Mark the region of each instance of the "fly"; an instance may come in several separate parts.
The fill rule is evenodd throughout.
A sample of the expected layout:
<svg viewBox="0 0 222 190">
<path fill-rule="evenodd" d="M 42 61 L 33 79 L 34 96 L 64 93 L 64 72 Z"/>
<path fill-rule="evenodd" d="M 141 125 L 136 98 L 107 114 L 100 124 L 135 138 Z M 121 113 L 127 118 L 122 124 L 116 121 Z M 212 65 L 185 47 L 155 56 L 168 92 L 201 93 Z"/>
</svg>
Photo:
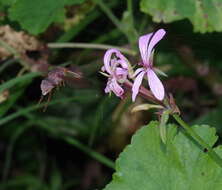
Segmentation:
<svg viewBox="0 0 222 190">
<path fill-rule="evenodd" d="M 79 71 L 71 71 L 73 70 L 68 68 L 62 67 L 56 67 L 50 71 L 45 79 L 43 79 L 40 86 L 42 95 L 39 101 L 39 104 L 43 99 L 44 97 L 48 95 L 46 106 L 45 106 L 43 111 L 45 111 L 48 104 L 51 98 L 53 89 L 63 86 L 64 86 L 66 81 L 70 79 L 69 78 L 73 80 L 73 79 L 77 80 L 82 78 L 82 73 Z"/>
</svg>

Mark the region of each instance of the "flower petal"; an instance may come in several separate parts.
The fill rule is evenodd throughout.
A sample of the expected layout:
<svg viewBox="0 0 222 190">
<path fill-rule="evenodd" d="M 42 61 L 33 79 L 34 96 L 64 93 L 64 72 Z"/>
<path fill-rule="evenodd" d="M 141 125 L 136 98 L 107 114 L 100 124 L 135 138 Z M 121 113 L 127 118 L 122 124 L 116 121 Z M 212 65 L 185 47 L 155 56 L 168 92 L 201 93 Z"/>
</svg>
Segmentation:
<svg viewBox="0 0 222 190">
<path fill-rule="evenodd" d="M 112 74 L 112 69 L 111 69 L 111 60 L 113 59 L 111 58 L 113 53 L 115 53 L 116 57 L 119 58 L 120 60 L 118 60 L 118 63 L 119 61 L 121 62 L 121 65 L 123 65 L 123 63 L 122 62 L 127 62 L 127 60 L 124 55 L 121 54 L 121 52 L 118 50 L 113 48 L 113 49 L 110 49 L 106 51 L 105 55 L 104 55 L 104 66 L 106 71 L 110 74 Z M 120 61 L 121 59 L 122 61 Z M 125 66 L 125 63 L 124 66 Z"/>
<path fill-rule="evenodd" d="M 120 67 L 117 67 L 115 73 L 117 76 L 120 75 L 127 75 L 127 70 Z"/>
<path fill-rule="evenodd" d="M 124 93 L 124 91 L 122 87 L 118 84 L 116 80 L 112 80 L 111 84 L 110 85 L 110 89 L 114 92 L 116 96 L 121 97 L 122 97 L 122 96 Z"/>
<path fill-rule="evenodd" d="M 120 83 L 122 83 L 127 79 L 128 71 L 127 69 L 124 69 L 120 67 L 117 67 L 115 71 L 115 75 L 113 77 Z"/>
<path fill-rule="evenodd" d="M 140 68 L 136 69 L 137 70 L 133 73 L 133 77 L 135 77 L 142 71 L 144 71 L 144 68 Z"/>
<path fill-rule="evenodd" d="M 149 66 L 147 65 L 151 64 L 149 58 L 150 60 L 151 53 L 155 45 L 162 39 L 165 34 L 166 33 L 164 29 L 159 29 L 158 31 L 153 34 L 154 33 L 151 33 L 144 35 L 139 38 L 139 47 L 142 59 L 144 65 Z"/>
<path fill-rule="evenodd" d="M 148 47 L 149 42 L 153 34 L 154 33 L 150 33 L 145 35 L 144 35 L 139 38 L 139 45 L 140 53 L 142 58 L 143 64 L 148 65 L 149 63 L 149 58 L 147 53 Z"/>
<path fill-rule="evenodd" d="M 141 85 L 143 77 L 144 77 L 145 71 L 143 71 L 139 73 L 135 79 L 135 80 L 132 87 L 132 101 L 134 102 L 139 91 L 139 89 Z"/>
<path fill-rule="evenodd" d="M 111 90 L 108 84 L 107 85 L 105 89 L 104 88 L 105 93 L 109 93 Z"/>
<path fill-rule="evenodd" d="M 152 51 L 155 45 L 163 38 L 166 33 L 167 32 L 163 29 L 159 29 L 159 30 L 155 32 L 150 41 L 148 46 L 147 53 L 147 57 L 149 60 Z"/>
<path fill-rule="evenodd" d="M 110 93 L 111 89 L 110 87 L 111 81 L 111 79 L 108 79 L 105 89 L 104 88 L 105 93 Z"/>
<path fill-rule="evenodd" d="M 112 54 L 116 52 L 116 50 L 114 49 L 111 49 L 107 50 L 104 56 L 104 66 L 106 71 L 110 74 L 112 73 L 111 68 L 111 64 L 110 66 L 111 60 L 111 58 Z"/>
<path fill-rule="evenodd" d="M 122 58 L 116 61 L 116 63 L 121 65 L 122 68 L 127 69 L 128 69 L 128 63 L 126 62 L 128 62 L 126 58 L 124 56 L 123 60 Z"/>
<path fill-rule="evenodd" d="M 148 83 L 151 90 L 154 96 L 159 100 L 163 100 L 164 96 L 164 88 L 162 83 L 159 79 L 155 73 L 152 69 L 148 69 L 147 73 Z"/>
<path fill-rule="evenodd" d="M 104 66 L 101 67 L 102 72 L 105 72 L 106 71 Z"/>
</svg>

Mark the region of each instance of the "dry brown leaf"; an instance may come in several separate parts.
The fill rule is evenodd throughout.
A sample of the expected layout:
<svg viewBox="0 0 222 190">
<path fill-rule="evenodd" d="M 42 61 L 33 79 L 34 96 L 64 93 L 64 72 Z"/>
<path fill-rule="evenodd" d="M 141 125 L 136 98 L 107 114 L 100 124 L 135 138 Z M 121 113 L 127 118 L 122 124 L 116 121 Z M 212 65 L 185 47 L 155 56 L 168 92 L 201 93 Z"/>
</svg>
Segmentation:
<svg viewBox="0 0 222 190">
<path fill-rule="evenodd" d="M 115 152 L 120 153 L 123 149 L 129 142 L 131 137 L 135 132 L 137 130 L 142 126 L 145 124 L 144 121 L 144 112 L 141 112 L 131 113 L 132 108 L 137 105 L 143 103 L 143 102 L 142 98 L 137 98 L 136 102 L 128 107 L 122 114 L 120 119 L 119 117 L 128 100 L 127 101 L 127 98 L 121 101 L 114 113 L 112 119 L 114 123 L 117 123 L 115 128 L 113 130 L 108 139 L 109 149 Z M 146 122 L 147 120 L 147 114 L 146 117 Z"/>
<path fill-rule="evenodd" d="M 27 51 L 34 51 L 39 49 L 43 46 L 42 45 L 35 37 L 29 35 L 22 31 L 18 32 L 11 28 L 11 27 L 7 25 L 5 26 L 1 26 L 0 29 L 0 40 L 4 41 L 6 43 L 11 47 L 15 49 L 19 54 L 23 54 Z M 10 51 L 9 53 L 4 47 L 0 47 L 0 59 L 4 59 L 12 55 Z"/>
<path fill-rule="evenodd" d="M 4 90 L 4 91 L 0 93 L 0 104 L 7 100 L 9 96 L 9 90 Z"/>
</svg>

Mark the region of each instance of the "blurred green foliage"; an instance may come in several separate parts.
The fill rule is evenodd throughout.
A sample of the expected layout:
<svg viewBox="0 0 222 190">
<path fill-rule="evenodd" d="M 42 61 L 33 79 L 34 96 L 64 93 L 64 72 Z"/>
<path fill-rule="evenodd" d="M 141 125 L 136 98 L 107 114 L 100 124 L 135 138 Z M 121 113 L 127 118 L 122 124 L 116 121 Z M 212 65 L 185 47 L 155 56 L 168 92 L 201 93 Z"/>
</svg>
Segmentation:
<svg viewBox="0 0 222 190">
<path fill-rule="evenodd" d="M 22 27 L 22 28 L 26 30 L 32 34 L 38 34 L 44 32 L 51 23 L 56 22 L 62 22 L 65 18 L 65 11 L 64 7 L 67 5 L 71 5 L 80 4 L 84 2 L 84 0 L 65 0 L 67 1 L 61 0 L 56 1 L 52 0 L 37 1 L 21 0 L 14 0 L 16 1 L 7 2 L 6 6 L 9 6 L 9 18 L 13 21 L 17 21 Z"/>
<path fill-rule="evenodd" d="M 149 14 L 153 16 L 153 21 L 158 22 L 162 22 L 169 23 L 174 21 L 181 20 L 186 18 L 190 20 L 194 27 L 194 31 L 203 33 L 208 32 L 218 31 L 222 31 L 222 25 L 220 21 L 222 19 L 222 15 L 221 11 L 222 7 L 222 2 L 219 0 L 166 0 L 158 0 L 154 1 L 150 0 L 141 0 L 140 8 L 144 12 Z"/>
<path fill-rule="evenodd" d="M 167 34 L 156 49 L 155 65 L 166 73 L 169 77 L 162 77 L 167 91 L 173 93 L 184 117 L 190 123 L 205 123 L 215 127 L 220 135 L 221 131 L 221 84 L 222 79 L 221 74 L 222 68 L 221 63 L 222 33 L 215 33 L 197 34 L 221 30 L 221 19 L 220 2 L 214 0 L 190 1 L 173 0 L 167 1 L 160 0 L 152 1 L 146 0 L 126 1 L 78 0 L 47 0 L 41 1 L 19 0 L 0 0 L 0 40 L 4 41 L 6 35 L 3 31 L 3 27 L 7 25 L 18 33 L 23 31 L 27 34 L 34 34 L 37 40 L 42 43 L 44 48 L 35 50 L 27 50 L 21 54 L 17 45 L 6 59 L 0 48 L 0 68 L 0 126 L 0 189 L 6 190 L 15 189 L 67 190 L 72 189 L 102 189 L 111 178 L 114 166 L 113 162 L 132 135 L 142 124 L 146 124 L 155 117 L 152 112 L 145 112 L 131 115 L 130 95 L 122 101 L 112 95 L 108 96 L 103 90 L 106 84 L 106 78 L 99 74 L 105 50 L 83 49 L 51 49 L 47 47 L 47 42 L 68 42 L 73 43 L 78 42 L 108 44 L 131 49 L 138 52 L 136 56 L 125 55 L 134 64 L 140 62 L 137 44 L 137 40 L 140 35 L 153 31 L 161 27 L 167 29 Z M 40 84 L 47 74 L 40 72 L 34 72 L 37 65 L 44 65 L 43 63 L 49 64 L 49 69 L 59 66 L 73 67 L 81 71 L 83 76 L 82 81 L 66 82 L 65 87 L 54 88 L 52 97 L 47 104 L 47 96 L 39 105 L 38 102 L 41 97 Z M 194 151 L 192 155 L 200 152 L 203 163 L 207 158 L 204 153 L 198 151 L 193 144 L 185 139 L 183 133 L 179 132 L 174 139 L 180 140 L 179 147 L 190 146 Z M 152 127 L 140 130 L 138 135 L 153 139 L 158 135 L 155 131 L 154 123 Z M 128 154 L 128 147 L 117 163 L 117 171 L 122 167 L 134 170 L 137 165 L 124 165 L 121 160 L 123 155 Z M 141 151 L 141 156 L 134 158 L 141 168 L 145 167 L 146 158 Z M 213 128 L 204 127 L 205 136 L 213 139 L 215 136 Z M 215 172 L 215 166 L 208 159 L 205 170 L 208 166 Z M 118 174 L 114 176 L 114 183 L 122 183 L 121 178 Z M 215 177 L 217 173 L 202 176 L 201 183 L 205 185 L 204 177 Z M 137 156 L 138 151 L 131 150 L 129 158 L 131 163 L 132 154 Z M 162 155 L 161 158 L 166 162 L 170 161 Z M 170 180 L 174 183 L 167 174 L 165 181 Z M 15 40 L 8 31 L 9 39 Z M 158 166 L 154 165 L 156 169 L 163 162 L 158 162 Z M 1 48 L 7 48 L 1 42 Z M 22 42 L 19 47 L 25 43 L 21 37 Z M 158 173 L 154 173 L 159 181 Z M 135 136 L 132 144 L 137 141 Z M 138 178 L 142 175 L 139 170 Z M 137 102 L 144 102 L 140 98 Z M 156 149 L 157 143 L 152 147 Z M 187 172 L 186 177 L 191 177 Z M 184 154 L 189 154 L 185 150 Z"/>
</svg>

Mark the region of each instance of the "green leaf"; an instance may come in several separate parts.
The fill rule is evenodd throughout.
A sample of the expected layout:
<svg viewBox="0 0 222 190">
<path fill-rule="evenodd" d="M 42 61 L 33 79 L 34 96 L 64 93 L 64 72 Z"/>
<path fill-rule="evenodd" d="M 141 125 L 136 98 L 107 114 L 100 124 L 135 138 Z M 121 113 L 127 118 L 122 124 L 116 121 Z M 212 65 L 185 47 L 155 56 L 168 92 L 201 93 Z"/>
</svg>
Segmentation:
<svg viewBox="0 0 222 190">
<path fill-rule="evenodd" d="M 44 32 L 50 24 L 57 21 L 61 21 L 61 18 L 65 19 L 65 15 L 64 6 L 67 5 L 78 4 L 84 2 L 83 0 L 51 0 L 38 1 L 22 0 L 17 0 L 11 7 L 9 10 L 9 18 L 14 21 L 16 21 L 20 24 L 22 28 L 26 30 L 32 34 L 38 34 Z"/>
<path fill-rule="evenodd" d="M 202 115 L 198 118 L 193 121 L 192 123 L 195 124 L 204 123 L 208 123 L 210 125 L 215 127 L 217 131 L 217 134 L 220 136 L 222 136 L 222 126 L 221 128 L 222 119 L 221 115 L 222 111 L 222 105 L 219 105 L 217 108 L 210 110 L 206 113 Z"/>
<path fill-rule="evenodd" d="M 125 11 L 123 14 L 122 21 L 121 19 L 122 27 L 123 27 L 125 32 L 129 35 L 131 41 L 134 43 L 136 42 L 138 37 L 137 32 L 133 24 L 133 21 L 129 11 Z"/>
<path fill-rule="evenodd" d="M 141 0 L 140 8 L 143 12 L 147 13 L 153 17 L 153 21 L 158 22 L 162 22 L 168 23 L 179 20 L 186 19 L 186 18 L 190 20 L 194 27 L 194 31 L 203 33 L 208 32 L 218 31 L 222 31 L 222 22 L 220 22 L 222 19 L 222 14 L 221 10 L 222 8 L 222 4 L 221 0 L 179 0 L 181 1 L 175 0 L 154 0 L 156 1 L 148 0 Z"/>
<path fill-rule="evenodd" d="M 196 189 L 207 190 L 211 189 L 220 190 L 222 183 L 221 179 L 222 175 L 222 170 L 196 143 L 186 136 L 184 132 L 177 132 L 177 127 L 174 125 L 167 125 L 167 140 L 166 145 L 161 141 L 157 122 L 151 122 L 149 125 L 142 128 L 133 136 L 131 144 L 127 146 L 116 162 L 116 172 L 113 176 L 112 182 L 106 186 L 104 190 L 163 190 L 167 189 L 172 190 L 198 190 Z M 196 125 L 192 127 L 211 147 L 216 142 L 217 138 L 215 135 L 215 129 L 205 125 L 200 126 Z M 222 156 L 222 146 L 215 148 L 215 149 L 218 154 Z"/>
</svg>

